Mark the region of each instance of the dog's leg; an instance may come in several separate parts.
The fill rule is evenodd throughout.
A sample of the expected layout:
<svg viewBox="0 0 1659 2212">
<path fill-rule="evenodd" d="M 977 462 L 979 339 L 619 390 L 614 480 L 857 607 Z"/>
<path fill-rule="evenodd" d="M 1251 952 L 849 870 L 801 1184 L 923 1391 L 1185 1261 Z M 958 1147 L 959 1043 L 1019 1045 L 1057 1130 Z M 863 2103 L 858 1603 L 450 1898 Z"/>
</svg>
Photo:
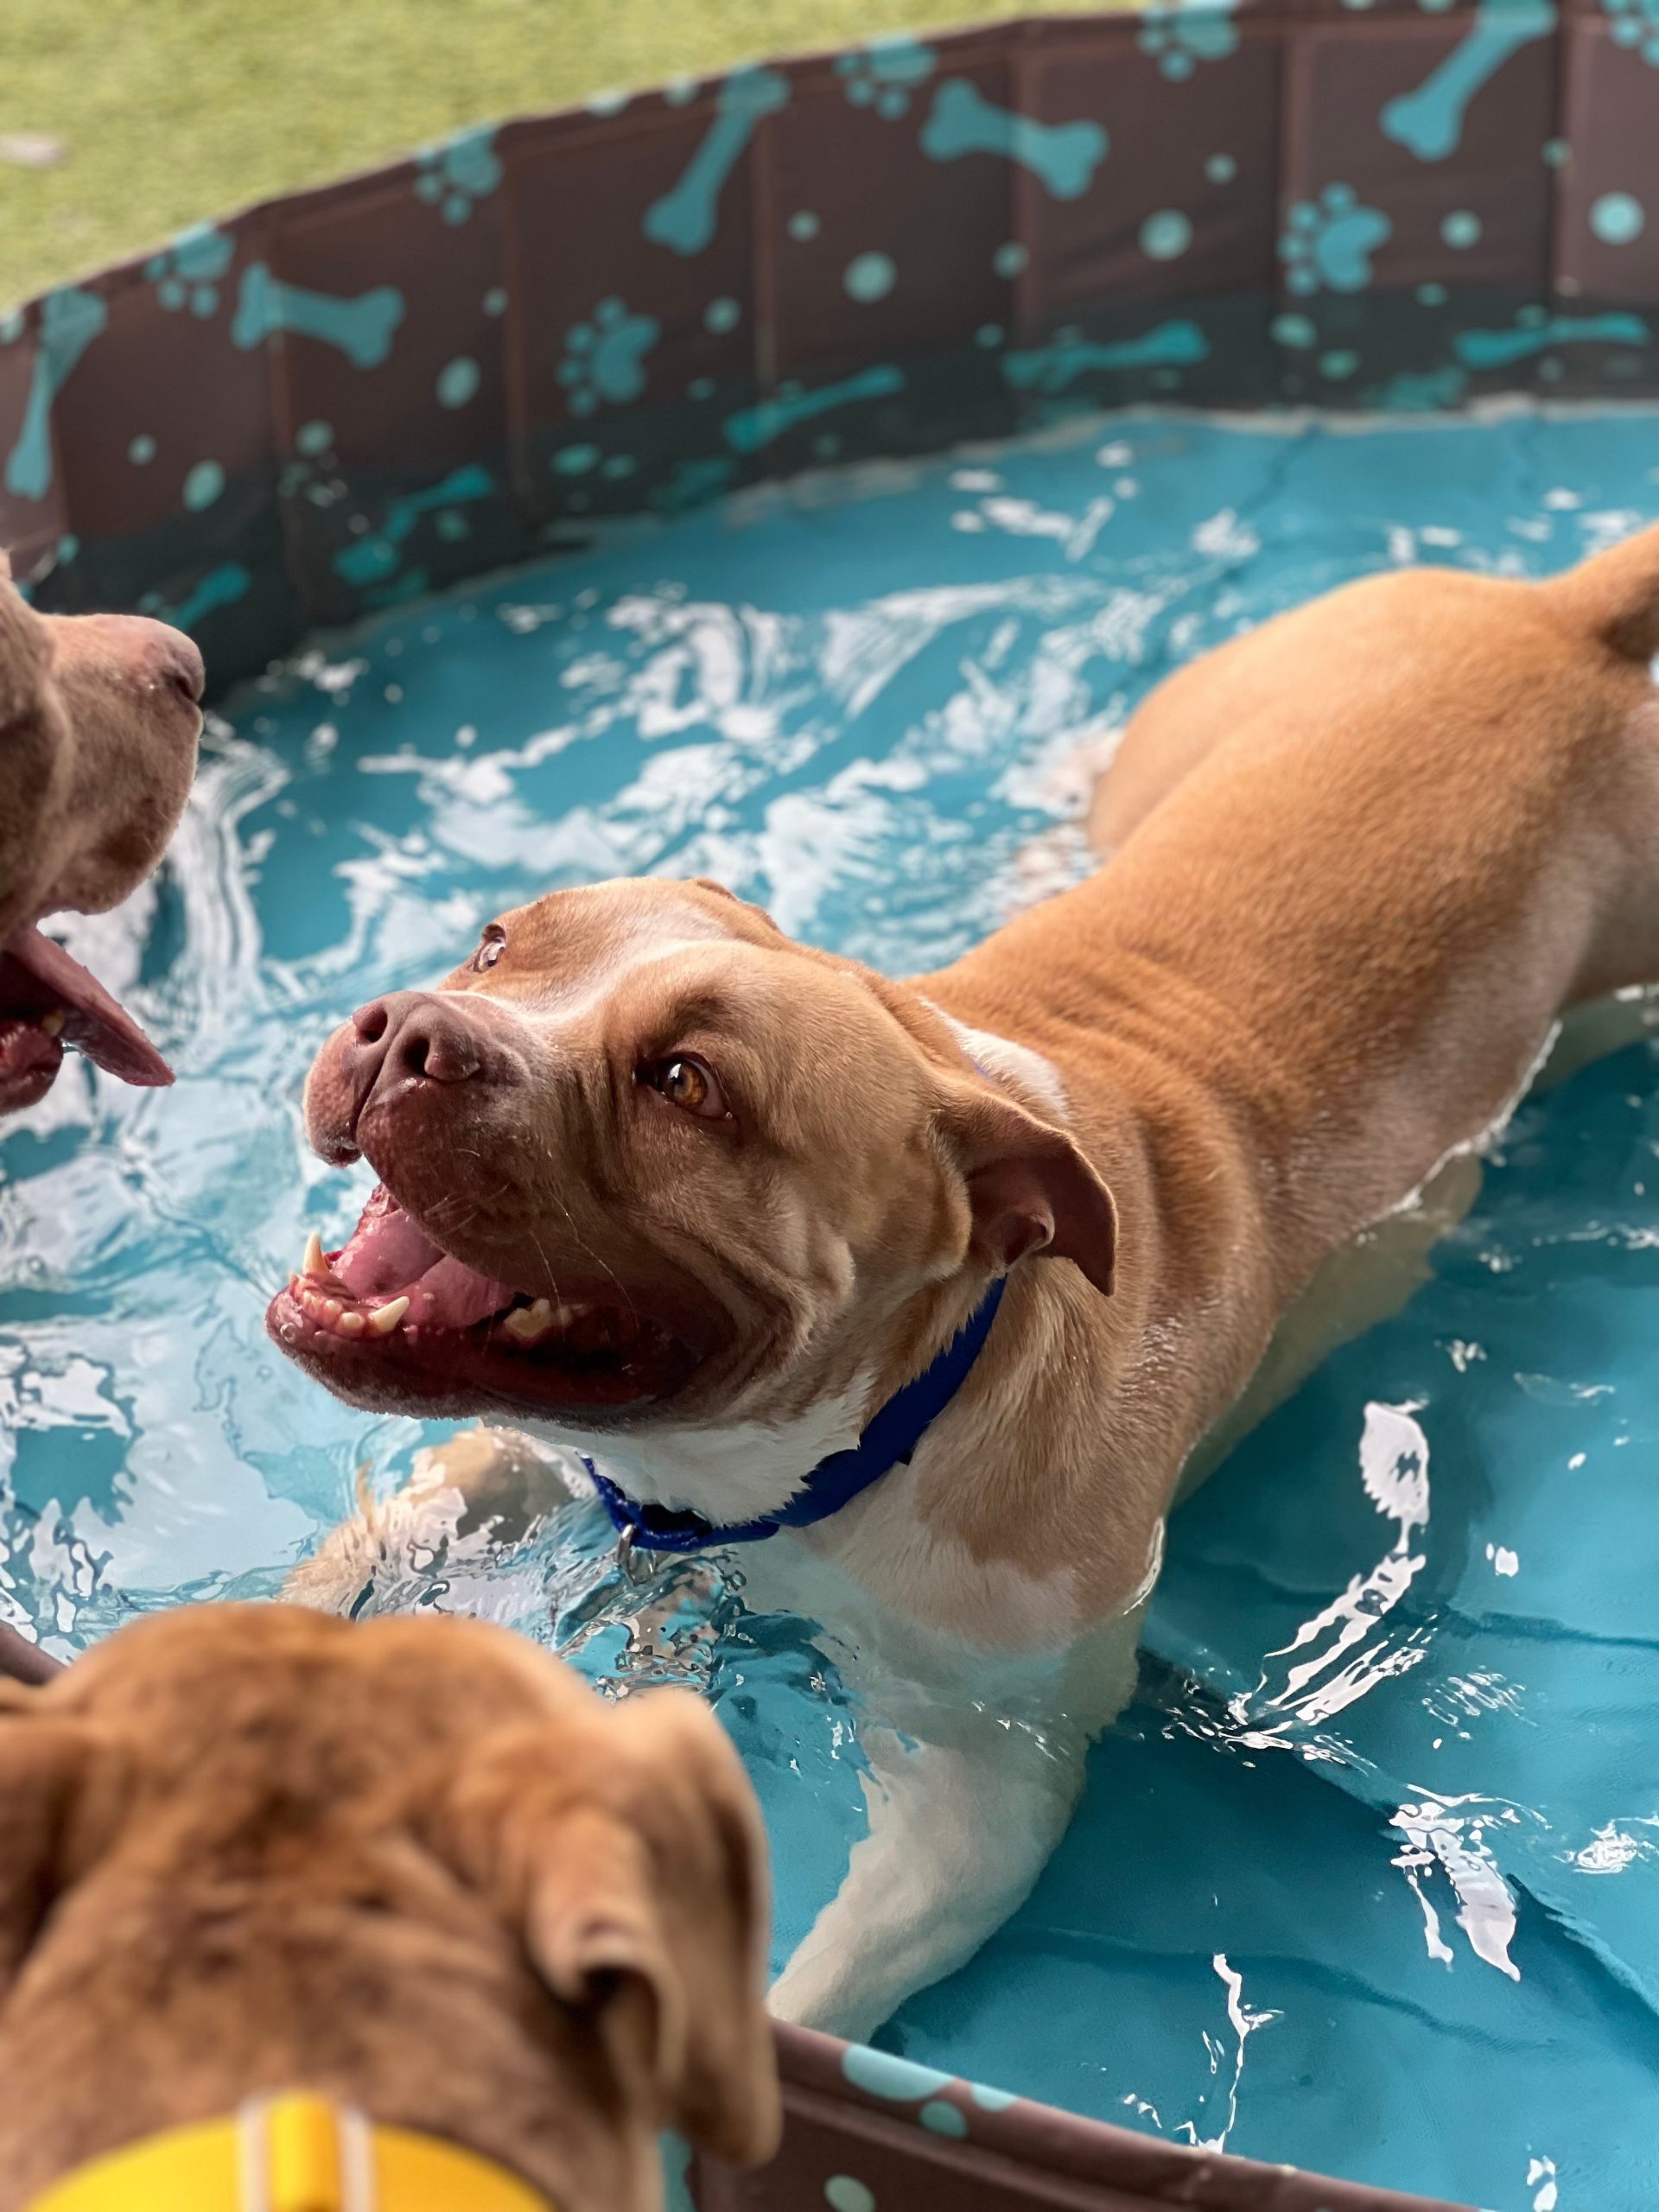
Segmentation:
<svg viewBox="0 0 1659 2212">
<path fill-rule="evenodd" d="M 911 1995 L 963 1966 L 1026 1898 L 1065 1830 L 1081 1790 L 1088 1743 L 1133 1694 L 1138 1619 L 1121 1621 L 1069 1656 L 1052 1685 L 1052 1712 L 1040 1721 L 1010 1716 L 998 1702 L 970 1703 L 959 1680 L 949 1707 L 931 1695 L 918 1712 L 912 1689 L 894 1684 L 860 1735 L 869 1764 L 864 1784 L 870 1826 L 851 1853 L 845 1878 L 774 1984 L 768 2003 L 778 2018 L 864 2041 Z"/>
<path fill-rule="evenodd" d="M 988 1720 L 978 1744 L 908 1745 L 890 1731 L 872 1732 L 862 1739 L 871 1764 L 864 1782 L 870 1828 L 852 1851 L 845 1879 L 774 1985 L 768 2003 L 776 2018 L 865 2041 L 908 1996 L 963 1965 L 1025 1897 L 1063 1833 L 1081 1784 L 1082 1745 L 1057 1754 L 1026 1745 Z"/>
<path fill-rule="evenodd" d="M 484 1529 L 499 1542 L 515 1541 L 534 1522 L 577 1493 L 554 1455 L 514 1431 L 479 1427 L 416 1452 L 407 1484 L 385 1500 L 371 1495 L 365 1470 L 359 1478 L 359 1511 L 328 1532 L 316 1550 L 289 1569 L 278 1596 L 283 1600 L 325 1611 L 350 1613 L 377 1581 L 407 1582 L 416 1567 L 449 1555 L 464 1538 Z"/>
</svg>

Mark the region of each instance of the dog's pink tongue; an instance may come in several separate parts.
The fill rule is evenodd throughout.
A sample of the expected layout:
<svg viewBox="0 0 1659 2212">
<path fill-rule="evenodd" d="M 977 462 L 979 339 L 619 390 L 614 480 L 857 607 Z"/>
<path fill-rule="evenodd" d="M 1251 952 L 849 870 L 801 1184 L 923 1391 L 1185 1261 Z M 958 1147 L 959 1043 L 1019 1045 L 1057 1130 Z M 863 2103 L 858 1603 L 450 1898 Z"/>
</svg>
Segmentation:
<svg viewBox="0 0 1659 2212">
<path fill-rule="evenodd" d="M 60 1036 L 108 1072 L 137 1086 L 166 1086 L 175 1080 L 169 1067 L 135 1021 L 93 976 L 60 945 L 30 924 L 15 930 L 0 948 L 0 1005 L 10 1014 L 37 1018 L 60 1012 L 64 1017 Z"/>
<path fill-rule="evenodd" d="M 373 1193 L 351 1238 L 332 1262 L 333 1274 L 356 1299 L 383 1298 L 406 1294 L 411 1300 L 409 1323 L 448 1328 L 464 1329 L 511 1305 L 517 1294 L 512 1287 L 487 1278 L 445 1253 L 382 1186 Z"/>
<path fill-rule="evenodd" d="M 443 1258 L 442 1251 L 383 1186 L 378 1186 L 365 1207 L 354 1232 L 332 1263 L 334 1274 L 357 1298 L 395 1294 L 404 1290 Z"/>
</svg>

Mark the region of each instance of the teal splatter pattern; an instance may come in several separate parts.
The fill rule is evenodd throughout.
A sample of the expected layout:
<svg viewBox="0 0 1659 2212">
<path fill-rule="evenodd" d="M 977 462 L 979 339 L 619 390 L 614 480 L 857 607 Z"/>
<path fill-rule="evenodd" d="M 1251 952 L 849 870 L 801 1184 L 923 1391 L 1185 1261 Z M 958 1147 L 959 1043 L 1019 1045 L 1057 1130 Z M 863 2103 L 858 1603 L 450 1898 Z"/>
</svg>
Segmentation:
<svg viewBox="0 0 1659 2212">
<path fill-rule="evenodd" d="M 1290 291 L 1306 296 L 1323 289 L 1347 293 L 1364 290 L 1372 280 L 1371 256 L 1392 234 L 1392 222 L 1382 211 L 1363 206 L 1352 187 L 1344 181 L 1327 185 L 1316 200 L 1294 201 L 1287 211 L 1278 250 Z"/>
<path fill-rule="evenodd" d="M 462 131 L 439 146 L 419 149 L 415 157 L 417 171 L 413 190 L 420 200 L 436 207 L 442 220 L 452 226 L 467 222 L 479 201 L 497 191 L 504 177 L 503 167 L 495 150 L 493 128 L 479 128 Z"/>
<path fill-rule="evenodd" d="M 565 334 L 566 354 L 556 372 L 573 414 L 588 416 L 606 404 L 622 404 L 640 396 L 646 385 L 645 359 L 660 337 L 660 324 L 650 315 L 631 313 L 623 299 L 613 296 L 600 301 L 590 318 L 573 325 Z"/>
<path fill-rule="evenodd" d="M 219 283 L 233 261 L 235 248 L 232 238 L 208 225 L 200 225 L 181 233 L 169 246 L 153 257 L 145 264 L 144 275 L 153 286 L 158 304 L 170 314 L 188 308 L 197 317 L 205 319 L 215 314 L 220 302 Z"/>
<path fill-rule="evenodd" d="M 1155 59 L 1163 76 L 1179 82 L 1192 76 L 1201 63 L 1225 60 L 1238 49 L 1239 35 L 1233 15 L 1237 0 L 1150 0 L 1143 13 L 1136 41 L 1141 52 Z"/>
<path fill-rule="evenodd" d="M 935 51 L 903 35 L 875 41 L 836 57 L 835 70 L 843 82 L 847 99 L 854 107 L 865 108 L 888 121 L 899 120 L 910 111 L 912 94 L 932 76 L 938 65 Z"/>
</svg>

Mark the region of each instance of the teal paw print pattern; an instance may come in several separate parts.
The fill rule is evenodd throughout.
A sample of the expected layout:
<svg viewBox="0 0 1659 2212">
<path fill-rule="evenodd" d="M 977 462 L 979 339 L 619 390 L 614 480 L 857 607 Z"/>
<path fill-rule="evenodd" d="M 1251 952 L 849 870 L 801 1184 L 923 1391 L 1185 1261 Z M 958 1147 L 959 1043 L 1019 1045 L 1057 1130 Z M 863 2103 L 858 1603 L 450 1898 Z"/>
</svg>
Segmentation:
<svg viewBox="0 0 1659 2212">
<path fill-rule="evenodd" d="M 418 173 L 413 188 L 418 198 L 436 207 L 443 220 L 453 226 L 467 221 L 477 202 L 494 192 L 502 182 L 503 167 L 494 149 L 494 130 L 480 128 L 461 132 L 441 146 L 423 149 L 416 155 Z"/>
<path fill-rule="evenodd" d="M 639 396 L 646 384 L 643 357 L 655 346 L 660 334 L 660 324 L 650 315 L 631 314 L 623 300 L 613 296 L 600 301 L 589 321 L 575 324 L 566 334 L 566 357 L 556 372 L 572 412 L 582 416 L 595 412 L 603 403 L 625 403 Z"/>
<path fill-rule="evenodd" d="M 885 120 L 897 120 L 909 112 L 912 92 L 931 79 L 938 61 L 932 50 L 905 36 L 872 41 L 868 47 L 839 55 L 834 67 L 842 80 L 846 97 L 853 106 L 871 109 Z"/>
<path fill-rule="evenodd" d="M 1290 292 L 1305 296 L 1324 289 L 1349 293 L 1364 290 L 1371 280 L 1370 255 L 1391 236 L 1392 225 L 1383 212 L 1362 206 L 1352 187 L 1338 181 L 1325 187 L 1316 201 L 1296 201 L 1290 206 L 1278 249 Z"/>
<path fill-rule="evenodd" d="M 188 306 L 193 315 L 204 319 L 216 312 L 219 300 L 219 284 L 233 259 L 234 246 L 230 236 L 204 224 L 181 232 L 169 247 L 146 262 L 144 274 L 154 288 L 157 302 L 166 312 L 175 313 Z"/>
<path fill-rule="evenodd" d="M 1136 41 L 1141 51 L 1155 59 L 1165 78 L 1178 81 L 1191 77 L 1199 62 L 1224 60 L 1234 53 L 1238 47 L 1238 32 L 1231 16 L 1236 0 L 1148 0 Z"/>
<path fill-rule="evenodd" d="M 1601 0 L 1609 24 L 1609 35 L 1615 44 L 1637 52 L 1648 65 L 1659 67 L 1659 0 Z"/>
</svg>

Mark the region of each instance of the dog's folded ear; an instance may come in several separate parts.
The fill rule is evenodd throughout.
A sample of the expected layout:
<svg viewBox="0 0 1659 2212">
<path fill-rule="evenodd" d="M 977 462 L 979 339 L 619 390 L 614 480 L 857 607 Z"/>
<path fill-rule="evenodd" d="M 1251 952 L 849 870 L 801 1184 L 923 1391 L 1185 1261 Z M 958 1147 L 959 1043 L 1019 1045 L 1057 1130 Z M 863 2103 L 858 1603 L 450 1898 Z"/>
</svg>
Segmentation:
<svg viewBox="0 0 1659 2212">
<path fill-rule="evenodd" d="M 1071 1260 L 1103 1295 L 1113 1293 L 1118 1218 L 1112 1194 L 1067 1130 L 1028 1111 L 1015 1101 L 983 1085 L 956 1087 L 942 1111 L 941 1127 L 946 1147 L 963 1176 L 972 1217 L 971 1256 L 1001 1272 L 1028 1254 Z"/>
<path fill-rule="evenodd" d="M 780 2127 L 779 2098 L 765 1996 L 770 1907 L 765 1834 L 747 1780 L 717 1720 L 695 1695 L 666 1688 L 587 1713 L 499 1728 L 483 1738 L 453 1784 L 436 1847 L 512 1921 L 547 1989 L 591 2027 L 622 2091 L 649 2125 L 677 2128 L 697 2148 L 733 2164 L 755 2164 L 774 2152 Z"/>
<path fill-rule="evenodd" d="M 74 1880 L 89 1786 L 105 1748 L 91 1728 L 73 1715 L 60 1713 L 43 1690 L 0 1683 L 0 2003 L 4 1999 L 57 1899 Z"/>
</svg>

